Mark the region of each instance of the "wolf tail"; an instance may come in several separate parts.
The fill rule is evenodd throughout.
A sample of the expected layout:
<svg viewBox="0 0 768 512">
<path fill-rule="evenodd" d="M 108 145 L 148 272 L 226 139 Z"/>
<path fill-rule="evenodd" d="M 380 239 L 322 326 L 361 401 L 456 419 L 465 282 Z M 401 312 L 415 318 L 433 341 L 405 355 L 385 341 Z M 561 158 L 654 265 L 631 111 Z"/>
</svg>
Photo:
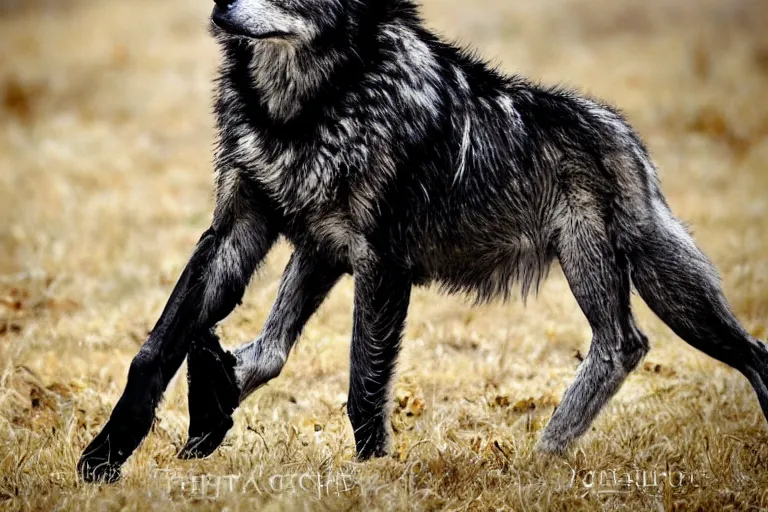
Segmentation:
<svg viewBox="0 0 768 512">
<path fill-rule="evenodd" d="M 687 343 L 707 354 L 737 369 L 749 380 L 756 392 L 764 414 L 768 419 L 768 351 L 765 345 L 751 336 L 735 317 L 722 291 L 717 273 L 713 265 L 698 247 L 683 225 L 672 213 L 658 190 L 651 202 L 652 211 L 642 230 L 642 236 L 636 237 L 627 255 L 630 262 L 632 281 L 637 291 L 653 312 Z"/>
</svg>

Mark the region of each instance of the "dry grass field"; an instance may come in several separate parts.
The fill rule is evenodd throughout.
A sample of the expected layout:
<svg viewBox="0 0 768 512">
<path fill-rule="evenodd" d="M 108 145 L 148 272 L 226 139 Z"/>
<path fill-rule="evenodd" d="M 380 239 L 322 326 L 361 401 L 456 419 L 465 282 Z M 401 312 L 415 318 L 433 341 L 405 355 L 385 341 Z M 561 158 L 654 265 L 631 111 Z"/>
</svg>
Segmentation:
<svg viewBox="0 0 768 512">
<path fill-rule="evenodd" d="M 0 508 L 9 510 L 336 509 L 563 510 L 768 510 L 768 426 L 745 378 L 684 344 L 636 299 L 635 310 L 654 348 L 588 433 L 564 459 L 541 458 L 532 446 L 588 347 L 591 333 L 557 268 L 535 299 L 472 308 L 462 297 L 445 297 L 430 289 L 415 292 L 393 401 L 394 454 L 365 464 L 353 462 L 353 436 L 345 414 L 352 289 L 346 277 L 310 323 L 282 375 L 242 404 L 225 444 L 207 461 L 183 462 L 174 457 L 186 438 L 187 418 L 185 369 L 170 386 L 149 437 L 125 466 L 123 481 L 113 486 L 83 485 L 73 470 L 82 449 L 105 422 L 124 385 L 129 362 L 153 324 L 200 233 L 208 226 L 212 204 L 210 84 L 218 51 L 205 30 L 211 2 L 200 0 L 0 0 Z M 424 13 L 430 25 L 449 37 L 472 45 L 506 71 L 523 73 L 545 82 L 569 84 L 619 105 L 650 144 L 672 208 L 691 225 L 699 243 L 719 267 L 733 310 L 755 336 L 768 339 L 768 6 L 765 0 L 424 0 Z M 254 338 L 266 317 L 290 248 L 281 244 L 252 283 L 242 307 L 219 327 L 223 342 L 230 347 Z"/>
</svg>

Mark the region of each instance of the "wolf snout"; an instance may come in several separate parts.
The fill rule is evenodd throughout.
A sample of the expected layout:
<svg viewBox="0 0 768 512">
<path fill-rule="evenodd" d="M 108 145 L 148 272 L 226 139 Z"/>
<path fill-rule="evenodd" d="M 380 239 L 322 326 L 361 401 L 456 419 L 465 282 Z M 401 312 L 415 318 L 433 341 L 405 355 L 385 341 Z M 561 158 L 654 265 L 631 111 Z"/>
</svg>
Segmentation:
<svg viewBox="0 0 768 512">
<path fill-rule="evenodd" d="M 237 0 L 214 0 L 214 1 L 216 5 L 217 6 L 222 9 L 228 9 L 230 5 L 234 4 Z"/>
</svg>

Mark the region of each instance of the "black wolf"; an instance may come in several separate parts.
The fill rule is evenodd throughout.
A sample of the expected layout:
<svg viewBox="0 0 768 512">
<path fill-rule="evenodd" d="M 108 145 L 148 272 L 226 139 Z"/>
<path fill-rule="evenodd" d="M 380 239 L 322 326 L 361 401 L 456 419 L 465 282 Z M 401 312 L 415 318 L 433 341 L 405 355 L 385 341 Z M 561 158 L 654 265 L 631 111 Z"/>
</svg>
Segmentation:
<svg viewBox="0 0 768 512">
<path fill-rule="evenodd" d="M 648 350 L 648 340 L 637 327 L 629 305 L 632 284 L 660 318 L 691 345 L 741 371 L 754 387 L 764 413 L 768 413 L 768 350 L 738 323 L 721 292 L 716 272 L 665 202 L 654 166 L 641 139 L 614 108 L 566 90 L 539 86 L 519 76 L 504 76 L 465 51 L 442 41 L 425 29 L 411 0 L 216 0 L 211 29 L 223 53 L 215 109 L 219 131 L 216 159 L 216 205 L 211 226 L 202 236 L 154 330 L 131 364 L 125 391 L 101 433 L 87 447 L 77 467 L 86 480 L 117 480 L 121 466 L 148 432 L 165 387 L 186 357 L 189 365 L 190 440 L 179 455 L 184 458 L 208 456 L 232 426 L 231 413 L 252 391 L 278 375 L 304 325 L 343 273 L 354 274 L 355 288 L 348 409 L 359 459 L 386 454 L 388 435 L 388 395 L 413 286 L 437 282 L 445 291 L 469 293 L 481 301 L 509 295 L 516 284 L 524 295 L 536 288 L 556 258 L 594 333 L 591 349 L 541 437 L 539 449 L 561 454 L 588 426 Z M 212 329 L 237 306 L 254 271 L 281 234 L 295 247 L 262 335 L 230 354 L 222 349 Z"/>
</svg>

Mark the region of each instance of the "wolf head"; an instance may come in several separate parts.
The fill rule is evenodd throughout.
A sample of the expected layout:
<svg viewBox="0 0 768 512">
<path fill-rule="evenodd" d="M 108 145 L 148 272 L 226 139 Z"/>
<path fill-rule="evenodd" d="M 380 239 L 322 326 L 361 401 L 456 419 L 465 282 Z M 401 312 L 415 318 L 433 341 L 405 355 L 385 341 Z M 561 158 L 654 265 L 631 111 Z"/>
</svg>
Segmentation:
<svg viewBox="0 0 768 512">
<path fill-rule="evenodd" d="M 215 0 L 212 18 L 214 34 L 218 36 L 243 38 L 253 41 L 263 41 L 269 43 L 299 46 L 310 44 L 318 37 L 340 24 L 347 13 L 347 0 Z"/>
<path fill-rule="evenodd" d="M 393 26 L 418 23 L 415 4 L 410 0 L 216 0 L 212 15 L 211 32 L 223 48 L 224 64 L 221 72 L 230 74 L 220 84 L 248 83 L 248 87 L 256 91 L 260 101 L 274 120 L 287 120 L 294 117 L 324 91 L 337 90 L 338 83 L 347 81 L 381 53 L 392 49 L 381 49 L 377 37 Z"/>
</svg>

